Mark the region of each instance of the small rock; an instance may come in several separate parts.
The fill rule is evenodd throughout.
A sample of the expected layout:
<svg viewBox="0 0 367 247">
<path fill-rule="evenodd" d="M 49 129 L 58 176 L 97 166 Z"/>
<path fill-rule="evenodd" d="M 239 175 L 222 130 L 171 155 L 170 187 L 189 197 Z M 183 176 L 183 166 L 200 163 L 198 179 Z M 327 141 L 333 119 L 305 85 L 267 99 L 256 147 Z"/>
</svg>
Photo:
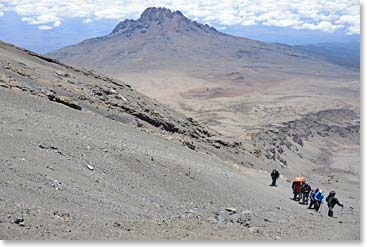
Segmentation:
<svg viewBox="0 0 367 247">
<path fill-rule="evenodd" d="M 103 89 L 103 92 L 108 95 L 115 94 L 117 93 L 116 90 L 108 88 L 107 89 Z"/>
<path fill-rule="evenodd" d="M 47 96 L 50 101 L 54 101 L 55 102 L 60 103 L 67 106 L 77 110 L 81 110 L 82 109 L 80 105 L 76 102 L 70 98 L 69 97 L 61 96 L 59 97 L 54 94 L 48 94 Z"/>
<path fill-rule="evenodd" d="M 48 149 L 48 148 L 41 144 L 37 146 L 41 148 L 44 149 Z"/>
<path fill-rule="evenodd" d="M 114 222 L 113 225 L 113 227 L 120 227 L 122 225 L 120 223 L 116 222 Z"/>
<path fill-rule="evenodd" d="M 53 181 L 52 185 L 56 190 L 63 190 L 62 183 L 60 181 L 56 180 L 54 180 L 54 183 Z"/>
<path fill-rule="evenodd" d="M 344 223 L 342 221 L 338 221 L 338 223 Z"/>
<path fill-rule="evenodd" d="M 48 165 L 45 167 L 51 170 L 55 170 L 52 166 Z"/>
<path fill-rule="evenodd" d="M 224 209 L 232 214 L 235 214 L 237 211 L 237 209 L 229 207 L 227 208 Z"/>
<path fill-rule="evenodd" d="M 58 218 L 61 218 L 66 220 L 70 218 L 70 214 L 68 213 L 66 213 L 58 211 L 54 211 L 53 215 Z"/>
<path fill-rule="evenodd" d="M 18 226 L 23 226 L 24 227 L 25 226 L 23 217 L 22 219 L 18 218 L 17 217 L 14 221 L 14 223 L 20 225 Z"/>
<path fill-rule="evenodd" d="M 94 167 L 90 165 L 87 165 L 87 168 L 92 171 L 94 170 Z"/>
<path fill-rule="evenodd" d="M 118 94 L 118 97 L 126 102 L 128 102 L 128 100 L 120 94 Z"/>
<path fill-rule="evenodd" d="M 220 149 L 221 145 L 217 143 L 214 143 L 211 145 L 218 149 Z"/>
<path fill-rule="evenodd" d="M 55 74 L 57 76 L 64 77 L 68 77 L 69 75 L 70 74 L 60 71 L 56 71 Z"/>
<path fill-rule="evenodd" d="M 271 221 L 269 219 L 265 218 L 264 219 L 265 222 L 269 222 L 270 224 Z"/>
</svg>

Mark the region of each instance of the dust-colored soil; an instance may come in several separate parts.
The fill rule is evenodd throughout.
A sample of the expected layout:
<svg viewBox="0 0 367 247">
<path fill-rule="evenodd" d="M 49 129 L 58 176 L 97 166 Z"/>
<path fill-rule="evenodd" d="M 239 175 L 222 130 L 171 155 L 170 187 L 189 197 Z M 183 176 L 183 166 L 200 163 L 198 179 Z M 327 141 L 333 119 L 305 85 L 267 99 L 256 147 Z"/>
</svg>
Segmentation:
<svg viewBox="0 0 367 247">
<path fill-rule="evenodd" d="M 360 240 L 360 186 L 359 99 L 359 81 L 354 77 L 340 76 L 318 79 L 298 76 L 281 80 L 266 80 L 267 75 L 255 84 L 231 86 L 239 83 L 241 75 L 234 73 L 226 75 L 229 79 L 223 83 L 219 74 L 212 75 L 175 73 L 179 88 L 153 85 L 159 80 L 148 71 L 138 79 L 145 79 L 151 83 L 146 92 L 155 92 L 153 96 L 176 109 L 172 109 L 137 92 L 127 84 L 92 71 L 62 64 L 56 61 L 0 42 L 0 208 L 0 239 L 267 239 Z M 291 181 L 295 175 L 303 175 L 313 188 L 318 187 L 325 191 L 336 190 L 338 199 L 344 204 L 344 209 L 335 208 L 336 218 L 327 217 L 327 206 L 323 205 L 319 214 L 292 200 Z M 277 187 L 270 187 L 270 172 L 276 166 L 281 174 Z M 123 74 L 134 85 L 134 74 Z M 260 67 L 256 73 L 260 74 L 268 67 Z M 205 87 L 217 89 L 207 93 Z M 163 85 L 168 85 L 172 79 L 168 78 Z"/>
<path fill-rule="evenodd" d="M 67 107 L 20 93 L 10 92 L 6 89 L 1 89 L 1 172 L 0 209 L 1 239 L 359 239 L 359 187 L 340 178 L 339 184 L 326 184 L 321 187 L 327 191 L 337 185 L 338 196 L 345 206 L 344 210 L 336 209 L 337 218 L 326 217 L 327 210 L 325 204 L 319 214 L 291 200 L 291 189 L 286 177 L 280 179 L 278 187 L 269 187 L 269 173 L 223 162 L 215 157 L 194 151 L 190 149 L 109 119 L 86 112 L 80 112 Z M 24 217 L 24 227 L 14 223 L 16 219 Z M 231 216 L 226 207 L 234 207 L 238 211 Z M 93 166 L 94 170 L 89 170 L 87 165 Z"/>
</svg>

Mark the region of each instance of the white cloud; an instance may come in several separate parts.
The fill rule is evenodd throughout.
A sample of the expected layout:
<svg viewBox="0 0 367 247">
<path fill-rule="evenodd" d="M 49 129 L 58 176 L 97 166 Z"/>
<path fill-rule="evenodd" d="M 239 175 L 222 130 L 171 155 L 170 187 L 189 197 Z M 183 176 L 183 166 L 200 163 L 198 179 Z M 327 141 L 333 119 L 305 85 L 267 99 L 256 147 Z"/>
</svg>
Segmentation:
<svg viewBox="0 0 367 247">
<path fill-rule="evenodd" d="M 83 22 L 84 24 L 88 24 L 93 22 L 93 20 L 88 18 L 89 19 L 85 19 Z"/>
<path fill-rule="evenodd" d="M 5 7 L 1 2 L 0 4 L 0 17 L 4 15 L 4 11 Z"/>
<path fill-rule="evenodd" d="M 61 21 L 58 20 L 54 22 L 53 27 L 59 27 L 61 25 Z"/>
<path fill-rule="evenodd" d="M 302 29 L 317 30 L 321 30 L 327 32 L 332 32 L 336 30 L 345 27 L 342 25 L 334 25 L 330 22 L 326 21 L 322 21 L 322 22 L 315 24 L 310 23 L 306 23 L 300 26 L 297 26 L 294 28 L 298 29 Z"/>
<path fill-rule="evenodd" d="M 122 20 L 128 18 L 138 18 L 141 13 L 145 8 L 153 6 L 160 6 L 169 8 L 173 10 L 179 10 L 192 19 L 206 23 L 211 23 L 219 27 L 234 25 L 239 25 L 246 26 L 260 24 L 271 26 L 284 27 L 299 29 L 322 30 L 320 31 L 332 32 L 339 29 L 344 29 L 347 34 L 359 34 L 360 30 L 360 3 L 356 0 L 281 0 L 274 1 L 270 0 L 200 0 L 142 0 L 138 1 L 130 0 L 70 0 L 66 1 L 52 0 L 0 0 L 0 17 L 4 11 L 15 11 L 27 23 L 35 25 L 59 27 L 63 19 L 78 17 L 84 19 L 83 23 L 90 23 L 95 20 L 106 19 Z"/>
<path fill-rule="evenodd" d="M 46 25 L 42 25 L 37 28 L 40 30 L 49 30 L 53 28 L 54 27 Z"/>
<path fill-rule="evenodd" d="M 347 34 L 351 35 L 355 34 L 359 34 L 360 33 L 360 29 L 359 26 L 351 26 L 347 28 Z"/>
</svg>

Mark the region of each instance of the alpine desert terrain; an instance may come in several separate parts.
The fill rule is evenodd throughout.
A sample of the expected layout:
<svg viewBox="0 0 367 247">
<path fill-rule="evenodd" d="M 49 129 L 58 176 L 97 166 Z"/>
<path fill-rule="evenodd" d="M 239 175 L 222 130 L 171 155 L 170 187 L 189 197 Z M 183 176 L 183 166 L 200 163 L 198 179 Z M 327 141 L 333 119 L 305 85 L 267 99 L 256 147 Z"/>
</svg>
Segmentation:
<svg viewBox="0 0 367 247">
<path fill-rule="evenodd" d="M 337 109 L 349 109 L 355 111 L 359 109 L 359 71 L 352 67 L 342 66 L 325 59 L 325 48 L 318 56 L 317 47 L 296 47 L 280 44 L 273 44 L 224 34 L 207 25 L 200 24 L 187 18 L 179 11 L 173 11 L 163 8 L 147 8 L 138 20 L 126 20 L 118 24 L 111 33 L 105 36 L 86 40 L 80 43 L 49 53 L 50 56 L 65 62 L 95 69 L 119 79 L 126 80 L 137 90 L 207 125 L 225 135 L 247 140 L 253 132 L 269 124 L 281 124 L 286 121 L 298 119 L 305 114 Z M 337 57 L 332 60 L 337 62 Z"/>
<path fill-rule="evenodd" d="M 359 73 L 355 69 L 335 64 L 297 48 L 235 37 L 218 32 L 214 28 L 187 19 L 182 13 L 160 8 L 149 8 L 136 20 L 126 20 L 117 25 L 111 34 L 59 50 L 44 56 L 0 41 L 0 185 L 0 239 L 139 239 L 316 240 L 360 240 L 360 150 Z M 313 188 L 318 187 L 327 193 L 334 189 L 344 208 L 335 208 L 335 218 L 328 217 L 326 204 L 318 213 L 292 200 L 291 184 L 294 176 L 304 176 Z M 277 187 L 270 187 L 270 173 L 276 167 L 281 175 Z"/>
<path fill-rule="evenodd" d="M 292 122 L 279 131 L 279 141 L 288 146 L 288 132 L 301 129 L 291 126 L 312 122 L 320 123 L 317 130 L 325 137 L 309 135 L 308 131 L 315 132 L 304 125 L 305 134 L 299 133 L 298 144 L 303 140 L 303 146 L 291 142 L 289 147 L 298 149 L 299 153 L 288 151 L 289 155 L 305 155 L 305 164 L 282 171 L 278 187 L 270 187 L 269 164 L 258 157 L 258 153 L 246 150 L 241 143 L 231 143 L 222 135 L 136 92 L 127 84 L 92 71 L 63 64 L 49 58 L 1 42 L 0 51 L 1 74 L 0 89 L 1 111 L 0 126 L 1 130 L 0 221 L 0 238 L 5 239 L 277 239 L 360 239 L 359 164 L 359 158 L 349 151 L 358 151 L 358 128 L 345 123 L 346 119 L 355 120 L 356 116 L 351 111 L 345 111 L 342 117 L 339 112 L 328 112 L 324 114 L 305 116 L 304 121 Z M 317 213 L 291 200 L 290 183 L 294 175 L 298 174 L 297 169 L 305 172 L 306 178 L 327 191 L 335 188 L 346 208 L 337 212 L 338 219 L 326 217 L 326 207 Z M 327 158 L 336 156 L 311 145 L 307 138 L 322 142 L 330 139 L 329 134 L 338 138 L 343 143 L 332 148 L 341 157 L 336 163 Z M 265 139 L 257 135 L 259 150 L 267 150 L 260 145 Z M 321 162 L 310 165 L 309 158 Z M 308 169 L 319 170 L 308 173 Z"/>
</svg>

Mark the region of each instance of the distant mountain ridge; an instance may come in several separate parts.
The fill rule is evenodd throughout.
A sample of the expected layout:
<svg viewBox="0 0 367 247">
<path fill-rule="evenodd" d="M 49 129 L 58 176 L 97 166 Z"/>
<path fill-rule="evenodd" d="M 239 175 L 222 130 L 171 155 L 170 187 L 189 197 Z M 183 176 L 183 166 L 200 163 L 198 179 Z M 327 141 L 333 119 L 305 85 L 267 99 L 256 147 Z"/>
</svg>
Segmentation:
<svg viewBox="0 0 367 247">
<path fill-rule="evenodd" d="M 360 66 L 360 42 L 356 42 L 340 43 L 332 42 L 334 43 L 320 43 L 307 45 L 303 45 L 295 46 L 296 48 L 301 49 L 307 53 L 316 56 L 325 60 L 332 63 L 336 64 L 353 69 L 359 70 Z"/>
<path fill-rule="evenodd" d="M 138 72 L 142 70 L 163 70 L 178 71 L 205 77 L 215 67 L 215 74 L 220 77 L 233 72 L 247 74 L 246 78 L 252 82 L 266 79 L 262 70 L 268 67 L 267 71 L 277 71 L 277 76 L 274 72 L 271 78 L 276 79 L 284 78 L 286 75 L 299 73 L 316 75 L 323 74 L 329 75 L 331 71 L 337 70 L 343 72 L 342 68 L 338 68 L 318 57 L 303 50 L 286 45 L 269 43 L 233 36 L 219 32 L 215 28 L 190 20 L 179 11 L 174 11 L 164 8 L 151 7 L 146 9 L 137 20 L 125 20 L 119 23 L 108 35 L 83 41 L 78 44 L 66 47 L 50 53 L 48 55 L 61 61 L 93 68 L 118 77 L 121 73 Z M 256 71 L 252 69 L 250 73 L 248 68 L 256 68 Z"/>
</svg>

